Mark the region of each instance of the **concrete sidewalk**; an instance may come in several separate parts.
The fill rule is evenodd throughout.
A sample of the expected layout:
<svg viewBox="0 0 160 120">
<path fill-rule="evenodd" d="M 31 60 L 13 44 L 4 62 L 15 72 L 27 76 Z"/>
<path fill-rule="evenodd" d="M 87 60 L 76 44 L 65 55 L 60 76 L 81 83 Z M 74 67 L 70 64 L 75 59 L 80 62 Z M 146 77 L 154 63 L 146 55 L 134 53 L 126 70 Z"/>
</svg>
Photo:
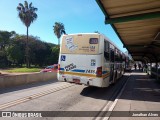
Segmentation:
<svg viewBox="0 0 160 120">
<path fill-rule="evenodd" d="M 143 111 L 149 112 L 152 111 L 160 111 L 160 84 L 156 83 L 157 82 L 153 79 L 149 78 L 149 77 L 146 73 L 138 72 L 132 72 L 131 76 L 124 90 L 124 91 L 120 97 L 113 111 L 128 111 L 125 113 L 130 113 L 138 111 L 140 114 L 142 110 Z M 160 112 L 158 112 L 159 117 L 121 117 L 110 117 L 109 120 L 160 120 Z M 119 112 L 119 113 L 123 113 L 124 114 L 123 112 Z"/>
</svg>

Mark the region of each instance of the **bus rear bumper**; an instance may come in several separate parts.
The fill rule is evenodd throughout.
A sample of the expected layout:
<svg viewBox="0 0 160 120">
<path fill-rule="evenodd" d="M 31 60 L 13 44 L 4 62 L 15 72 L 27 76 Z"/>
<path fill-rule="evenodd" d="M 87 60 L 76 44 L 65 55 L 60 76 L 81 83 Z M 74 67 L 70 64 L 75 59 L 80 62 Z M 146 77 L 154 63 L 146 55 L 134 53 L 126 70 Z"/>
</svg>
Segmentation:
<svg viewBox="0 0 160 120">
<path fill-rule="evenodd" d="M 90 78 L 85 76 L 81 76 L 67 75 L 58 75 L 58 81 L 62 81 L 67 82 L 78 84 L 83 84 L 89 86 L 104 87 L 108 87 L 106 86 L 102 86 L 103 80 L 103 78 L 100 78 L 96 77 Z"/>
</svg>

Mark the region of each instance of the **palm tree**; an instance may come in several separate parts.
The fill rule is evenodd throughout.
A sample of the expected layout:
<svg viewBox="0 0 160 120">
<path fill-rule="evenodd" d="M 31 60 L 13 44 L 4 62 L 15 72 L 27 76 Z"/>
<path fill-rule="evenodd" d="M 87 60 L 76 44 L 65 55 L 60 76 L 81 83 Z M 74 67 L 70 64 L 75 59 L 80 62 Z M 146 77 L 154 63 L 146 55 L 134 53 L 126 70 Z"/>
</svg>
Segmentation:
<svg viewBox="0 0 160 120">
<path fill-rule="evenodd" d="M 22 22 L 23 23 L 24 23 L 27 28 L 27 35 L 26 50 L 26 62 L 28 68 L 29 66 L 29 54 L 28 39 L 28 29 L 31 23 L 37 19 L 37 15 L 36 12 L 38 9 L 32 6 L 32 1 L 28 6 L 28 2 L 26 1 L 24 1 L 24 5 L 20 3 L 19 4 L 17 7 L 18 14 L 20 19 Z"/>
<path fill-rule="evenodd" d="M 53 31 L 54 29 L 54 33 L 57 37 L 58 39 L 58 45 L 60 45 L 60 38 L 62 34 L 66 34 L 65 29 L 63 23 L 57 22 L 54 23 L 56 24 L 52 27 L 54 28 Z"/>
</svg>

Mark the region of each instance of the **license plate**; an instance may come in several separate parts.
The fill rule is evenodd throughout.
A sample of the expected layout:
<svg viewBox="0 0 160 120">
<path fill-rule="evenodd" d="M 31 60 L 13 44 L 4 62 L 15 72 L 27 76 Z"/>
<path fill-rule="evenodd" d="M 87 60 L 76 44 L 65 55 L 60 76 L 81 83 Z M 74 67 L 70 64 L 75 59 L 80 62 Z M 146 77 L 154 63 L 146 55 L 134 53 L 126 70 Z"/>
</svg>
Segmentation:
<svg viewBox="0 0 160 120">
<path fill-rule="evenodd" d="M 78 79 L 73 79 L 73 82 L 78 83 L 80 83 L 80 80 Z"/>
</svg>

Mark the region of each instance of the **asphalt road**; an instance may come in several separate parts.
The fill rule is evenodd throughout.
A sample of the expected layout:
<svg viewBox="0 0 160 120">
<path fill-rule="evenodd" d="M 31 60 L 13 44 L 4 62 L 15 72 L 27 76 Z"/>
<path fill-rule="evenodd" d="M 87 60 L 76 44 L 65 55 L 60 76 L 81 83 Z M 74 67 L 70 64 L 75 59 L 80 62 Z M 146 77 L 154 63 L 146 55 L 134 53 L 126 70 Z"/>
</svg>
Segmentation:
<svg viewBox="0 0 160 120">
<path fill-rule="evenodd" d="M 103 88 L 89 87 L 82 85 L 78 85 L 62 82 L 57 82 L 56 80 L 43 83 L 34 84 L 30 85 L 26 85 L 14 88 L 3 89 L 3 91 L 1 88 L 0 95 L 0 111 L 31 111 L 29 112 L 36 111 L 57 111 L 55 112 L 62 111 L 79 111 L 80 117 L 63 117 L 63 114 L 58 117 L 52 117 L 32 118 L 22 118 L 24 119 L 28 120 L 28 119 L 39 120 L 43 119 L 47 120 L 51 120 L 56 119 L 54 120 L 71 119 L 86 119 L 84 120 L 94 119 L 98 114 L 98 112 L 93 116 L 91 115 L 93 117 L 83 117 L 83 115 L 81 111 L 90 111 L 86 114 L 93 114 L 89 112 L 91 111 L 102 111 L 102 109 L 106 106 L 109 101 L 113 101 L 117 94 L 117 91 L 120 91 L 120 89 L 125 82 L 127 78 L 127 76 L 123 76 L 115 85 L 112 85 L 107 88 Z M 3 118 L 1 117 L 0 119 L 8 120 L 9 119 L 16 120 L 23 119 L 21 118 Z"/>
</svg>

